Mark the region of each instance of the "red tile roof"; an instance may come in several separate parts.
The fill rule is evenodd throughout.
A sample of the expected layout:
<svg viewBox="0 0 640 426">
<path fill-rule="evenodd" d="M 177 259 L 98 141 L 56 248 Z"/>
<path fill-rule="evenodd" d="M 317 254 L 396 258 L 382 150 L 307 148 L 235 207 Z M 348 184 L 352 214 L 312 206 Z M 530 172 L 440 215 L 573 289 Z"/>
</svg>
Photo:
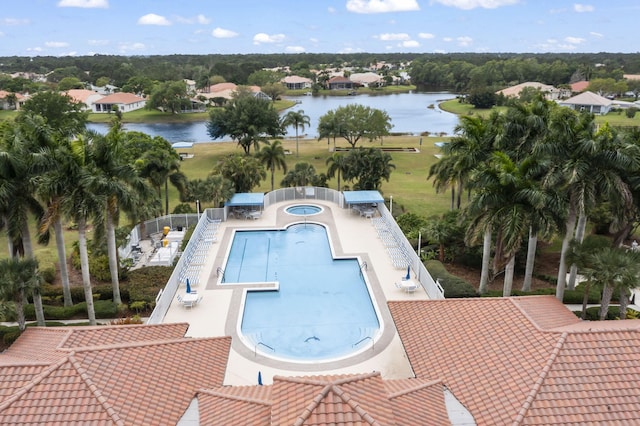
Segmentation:
<svg viewBox="0 0 640 426">
<path fill-rule="evenodd" d="M 279 425 L 414 425 L 420 424 L 445 425 L 450 424 L 444 404 L 443 387 L 441 383 L 424 381 L 417 379 L 383 381 L 379 372 L 359 375 L 296 377 L 275 376 L 271 386 L 233 387 L 223 387 L 201 391 L 198 395 L 201 424 L 248 425 L 262 426 Z"/>
<path fill-rule="evenodd" d="M 640 390 L 637 385 L 640 374 L 640 321 L 635 321 L 633 326 L 627 321 L 610 321 L 605 331 L 584 331 L 584 325 L 552 296 L 521 298 L 490 298 L 429 301 L 390 302 L 389 307 L 414 370 L 418 378 L 438 377 L 471 413 L 479 425 L 528 424 L 552 425 L 613 423 L 630 424 L 640 411 Z"/>
<path fill-rule="evenodd" d="M 145 101 L 145 99 L 131 93 L 114 93 L 99 99 L 94 102 L 96 104 L 132 104 Z"/>
<path fill-rule="evenodd" d="M 229 337 L 202 339 L 183 338 L 188 324 L 168 324 L 153 326 L 130 326 L 52 329 L 29 329 L 11 346 L 8 360 L 14 361 L 15 365 L 0 364 L 0 424 L 46 424 L 95 423 L 136 425 L 147 424 L 176 424 L 189 406 L 198 388 L 222 385 L 231 341 Z M 37 348 L 44 348 L 44 342 L 49 342 L 50 348 L 38 357 L 30 347 L 31 342 Z M 21 358 L 15 355 L 20 350 L 26 350 Z M 28 365 L 39 360 L 41 365 Z"/>
</svg>

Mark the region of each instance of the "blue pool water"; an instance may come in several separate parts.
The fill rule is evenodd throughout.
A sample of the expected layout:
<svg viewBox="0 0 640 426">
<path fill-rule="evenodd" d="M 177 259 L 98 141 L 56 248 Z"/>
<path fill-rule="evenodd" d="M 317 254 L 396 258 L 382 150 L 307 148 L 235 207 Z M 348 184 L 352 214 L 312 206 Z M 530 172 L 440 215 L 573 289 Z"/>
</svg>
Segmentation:
<svg viewBox="0 0 640 426">
<path fill-rule="evenodd" d="M 332 259 L 326 228 L 316 224 L 296 224 L 283 231 L 237 231 L 235 235 L 225 270 L 224 282 L 252 282 L 279 281 L 279 291 L 248 291 L 240 331 L 251 348 L 269 356 L 297 361 L 315 361 L 339 358 L 371 345 L 380 327 L 377 316 L 357 259 Z"/>
<path fill-rule="evenodd" d="M 321 207 L 313 205 L 297 205 L 286 208 L 286 212 L 293 215 L 297 215 L 302 216 L 318 214 L 322 211 Z"/>
</svg>

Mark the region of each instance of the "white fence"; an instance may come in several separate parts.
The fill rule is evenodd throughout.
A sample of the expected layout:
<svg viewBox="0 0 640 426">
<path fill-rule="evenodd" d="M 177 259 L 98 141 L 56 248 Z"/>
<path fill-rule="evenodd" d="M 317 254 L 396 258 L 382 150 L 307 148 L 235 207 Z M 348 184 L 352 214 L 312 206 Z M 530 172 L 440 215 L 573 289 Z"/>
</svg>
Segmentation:
<svg viewBox="0 0 640 426">
<path fill-rule="evenodd" d="M 189 253 L 196 249 L 198 242 L 205 233 L 210 222 L 217 220 L 226 220 L 229 208 L 218 208 L 216 209 L 206 209 L 197 224 L 192 236 L 163 291 L 161 291 L 156 299 L 156 306 L 148 321 L 149 324 L 161 323 L 168 310 L 180 284 L 180 275 L 189 259 Z M 444 299 L 444 292 L 441 286 L 435 282 L 402 232 L 384 203 L 378 203 L 378 210 L 381 216 L 388 222 L 389 232 L 393 233 L 418 280 L 431 299 Z M 344 204 L 344 197 L 342 193 L 328 188 L 312 187 L 281 188 L 266 194 L 264 200 L 264 209 L 274 204 L 285 201 L 314 199 L 334 202 L 342 208 L 348 208 Z M 152 229 L 156 231 L 147 234 L 161 232 L 164 226 L 176 226 L 176 222 L 182 224 L 176 217 L 191 216 L 181 219 L 188 228 L 187 221 L 197 219 L 191 215 L 172 215 L 147 222 L 146 226 L 152 223 Z"/>
</svg>

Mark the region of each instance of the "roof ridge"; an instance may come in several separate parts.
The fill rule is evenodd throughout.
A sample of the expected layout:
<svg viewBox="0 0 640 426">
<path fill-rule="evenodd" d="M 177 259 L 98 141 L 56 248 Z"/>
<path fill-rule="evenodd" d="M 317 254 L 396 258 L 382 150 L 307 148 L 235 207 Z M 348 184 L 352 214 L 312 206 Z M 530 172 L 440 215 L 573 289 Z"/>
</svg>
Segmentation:
<svg viewBox="0 0 640 426">
<path fill-rule="evenodd" d="M 528 410 L 529 410 L 550 370 L 562 348 L 563 347 L 569 333 L 565 332 L 560 335 L 560 336 L 554 348 L 546 362 L 538 377 L 517 414 L 513 422 L 513 426 L 521 425 Z"/>
<path fill-rule="evenodd" d="M 150 346 L 157 346 L 198 341 L 221 340 L 232 338 L 228 336 L 216 336 L 218 337 L 196 338 L 184 337 L 172 339 L 142 341 L 126 342 L 103 345 L 76 347 L 72 348 L 74 352 L 84 352 L 106 350 L 143 347 Z"/>
<path fill-rule="evenodd" d="M 352 375 L 345 375 L 345 377 L 337 377 L 333 380 L 318 378 L 312 378 L 315 376 L 285 376 L 277 375 L 272 379 L 283 381 L 311 385 L 324 386 L 334 384 L 339 385 L 356 381 L 358 381 L 381 375 L 377 370 L 369 373 L 364 373 Z"/>
<path fill-rule="evenodd" d="M 102 393 L 80 362 L 74 356 L 75 352 L 72 351 L 68 357 L 69 361 L 73 367 L 78 373 L 98 402 L 102 405 L 109 417 L 111 417 L 113 421 L 116 425 L 125 425 L 124 421 L 108 400 Z"/>
<path fill-rule="evenodd" d="M 424 382 L 421 382 L 420 379 L 400 379 L 409 383 L 410 380 L 417 380 L 420 381 L 415 385 L 394 393 L 389 393 L 388 396 L 389 399 L 393 399 L 399 397 L 430 387 L 437 384 L 441 384 L 444 386 L 442 380 L 432 380 Z"/>
<path fill-rule="evenodd" d="M 537 330 L 544 333 L 550 333 L 554 334 L 561 333 L 561 331 L 557 331 L 554 329 L 545 329 L 540 326 L 533 316 L 518 303 L 517 302 L 526 298 L 546 298 L 553 297 L 550 295 L 532 295 L 530 296 L 510 296 L 507 298 L 514 307 L 520 311 L 522 315 L 526 318 L 533 327 Z"/>
<path fill-rule="evenodd" d="M 353 398 L 351 396 L 348 392 L 333 384 L 332 388 L 333 392 L 337 395 L 348 405 L 357 413 L 361 416 L 363 420 L 372 425 L 378 425 L 379 423 Z"/>
<path fill-rule="evenodd" d="M 52 364 L 37 375 L 27 384 L 18 390 L 6 399 L 0 404 L 0 411 L 2 411 L 9 407 L 14 402 L 18 400 L 31 389 L 38 384 L 47 377 L 54 371 L 62 365 L 68 361 L 68 356 L 64 356 L 59 360 Z"/>
<path fill-rule="evenodd" d="M 293 424 L 293 426 L 302 426 L 307 418 L 308 419 L 311 414 L 321 401 L 325 398 L 332 386 L 331 384 L 326 384 L 323 388 L 304 409 L 302 414 L 298 416 L 297 420 Z"/>
<path fill-rule="evenodd" d="M 220 391 L 208 389 L 197 390 L 197 393 L 207 394 L 213 396 L 245 402 L 255 404 L 263 405 L 267 406 L 271 406 L 274 404 L 268 400 L 264 400 L 238 395 L 225 393 Z"/>
</svg>

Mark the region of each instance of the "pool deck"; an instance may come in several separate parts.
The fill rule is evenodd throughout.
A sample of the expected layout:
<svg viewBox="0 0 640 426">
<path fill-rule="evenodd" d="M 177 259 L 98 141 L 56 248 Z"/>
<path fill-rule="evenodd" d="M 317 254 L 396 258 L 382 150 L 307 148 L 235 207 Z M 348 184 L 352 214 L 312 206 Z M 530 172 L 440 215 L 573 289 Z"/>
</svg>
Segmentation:
<svg viewBox="0 0 640 426">
<path fill-rule="evenodd" d="M 415 377 L 388 310 L 386 301 L 407 300 L 424 300 L 428 298 L 421 286 L 413 293 L 405 292 L 395 286 L 406 272 L 395 268 L 370 219 L 362 217 L 348 209 L 343 209 L 331 202 L 316 200 L 298 200 L 278 203 L 267 208 L 257 220 L 231 218 L 221 224 L 217 232 L 217 242 L 211 245 L 206 262 L 200 273 L 200 284 L 196 289 L 202 300 L 192 308 L 184 308 L 175 298 L 164 319 L 163 323 L 186 322 L 190 324 L 187 336 L 196 338 L 205 337 L 232 336 L 233 341 L 229 356 L 224 385 L 256 385 L 259 371 L 265 384 L 270 384 L 274 375 L 294 376 L 328 374 L 352 374 L 379 371 L 383 378 L 393 379 Z M 323 206 L 323 212 L 306 217 L 306 221 L 326 225 L 335 256 L 356 256 L 367 264 L 366 272 L 372 296 L 377 306 L 383 329 L 382 336 L 372 345 L 367 343 L 364 349 L 350 357 L 336 361 L 297 363 L 267 357 L 242 343 L 237 334 L 239 314 L 242 307 L 243 295 L 248 285 L 220 285 L 217 270 L 224 263 L 235 229 L 278 229 L 293 223 L 305 222 L 305 217 L 291 215 L 285 212 L 286 207 L 302 203 Z M 177 293 L 183 294 L 185 290 L 182 285 Z"/>
</svg>

